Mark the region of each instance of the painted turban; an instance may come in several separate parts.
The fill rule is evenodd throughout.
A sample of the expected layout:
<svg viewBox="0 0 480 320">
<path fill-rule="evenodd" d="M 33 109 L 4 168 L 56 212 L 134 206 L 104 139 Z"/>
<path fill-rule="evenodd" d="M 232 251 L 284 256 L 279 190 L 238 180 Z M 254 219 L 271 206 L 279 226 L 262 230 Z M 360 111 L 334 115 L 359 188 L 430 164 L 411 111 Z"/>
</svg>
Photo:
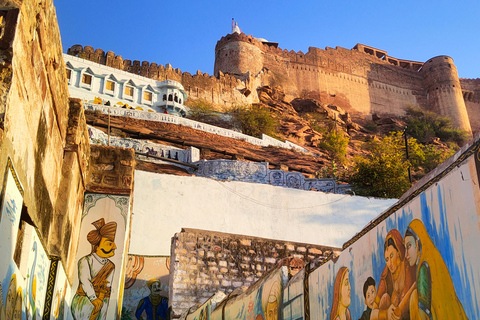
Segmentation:
<svg viewBox="0 0 480 320">
<path fill-rule="evenodd" d="M 147 281 L 147 286 L 151 291 L 151 288 L 153 284 L 158 282 L 159 283 L 161 282 L 157 279 L 149 279 L 151 280 Z"/>
<path fill-rule="evenodd" d="M 103 218 L 100 219 L 92 223 L 95 226 L 96 230 L 93 230 L 88 233 L 87 238 L 87 239 L 92 246 L 97 246 L 100 242 L 103 236 L 104 237 L 113 242 L 115 238 L 116 229 L 117 227 L 117 223 L 115 222 L 110 222 L 106 224 Z"/>
</svg>

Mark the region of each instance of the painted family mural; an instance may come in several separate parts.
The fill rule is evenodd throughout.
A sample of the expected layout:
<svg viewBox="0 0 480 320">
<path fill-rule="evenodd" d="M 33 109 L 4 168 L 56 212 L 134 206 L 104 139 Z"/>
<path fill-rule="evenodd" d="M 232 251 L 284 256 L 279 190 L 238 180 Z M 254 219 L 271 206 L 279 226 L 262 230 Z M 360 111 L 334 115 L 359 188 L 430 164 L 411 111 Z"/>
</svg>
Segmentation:
<svg viewBox="0 0 480 320">
<path fill-rule="evenodd" d="M 122 266 L 126 243 L 125 236 L 129 221 L 129 197 L 100 194 L 86 194 L 81 228 L 79 249 L 77 255 L 78 262 L 76 275 L 73 287 L 76 291 L 71 302 L 71 314 L 74 320 L 97 320 L 112 319 L 118 316 L 118 308 L 122 305 L 119 301 L 120 292 L 119 291 Z"/>
<path fill-rule="evenodd" d="M 480 241 L 480 211 L 477 205 L 480 199 L 478 149 L 470 157 L 458 160 L 446 173 L 429 183 L 425 187 L 374 222 L 349 243 L 338 258 L 321 266 L 310 274 L 308 283 L 310 292 L 310 319 L 347 320 L 353 319 L 368 320 L 439 319 L 479 319 L 480 273 L 480 257 L 477 252 Z"/>
<path fill-rule="evenodd" d="M 124 289 L 122 317 L 131 319 L 162 320 L 166 320 L 168 311 L 168 288 L 170 261 L 170 257 L 128 255 Z"/>
<path fill-rule="evenodd" d="M 285 285 L 288 280 L 288 267 L 282 267 L 272 271 L 263 280 L 259 280 L 256 284 L 252 285 L 246 292 L 238 297 L 228 301 L 225 307 L 223 319 L 254 320 L 278 320 L 282 305 L 282 292 Z M 215 313 L 221 315 L 221 310 L 216 310 L 212 317 L 215 318 Z"/>
</svg>

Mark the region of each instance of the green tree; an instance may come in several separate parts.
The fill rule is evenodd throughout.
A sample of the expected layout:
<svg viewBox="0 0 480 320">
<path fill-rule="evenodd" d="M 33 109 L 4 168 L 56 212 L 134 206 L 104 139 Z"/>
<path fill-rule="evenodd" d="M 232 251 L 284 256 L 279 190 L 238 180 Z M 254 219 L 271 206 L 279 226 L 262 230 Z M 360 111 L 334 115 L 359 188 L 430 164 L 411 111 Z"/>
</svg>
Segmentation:
<svg viewBox="0 0 480 320">
<path fill-rule="evenodd" d="M 369 196 L 391 198 L 399 198 L 402 194 L 408 190 L 411 185 L 409 180 L 408 169 L 410 167 L 414 170 L 418 170 L 425 159 L 425 156 L 420 144 L 413 138 L 408 138 L 409 156 L 409 161 L 406 158 L 404 139 L 402 132 L 394 132 L 380 140 L 372 141 L 366 144 L 365 149 L 371 153 L 368 157 L 361 157 L 359 156 L 354 159 L 355 163 L 352 172 L 350 176 L 349 183 L 353 184 L 355 192 L 360 195 Z"/>
<path fill-rule="evenodd" d="M 190 119 L 197 121 L 209 123 L 217 121 L 219 117 L 218 113 L 216 112 L 211 104 L 203 100 L 196 100 L 188 103 L 189 111 L 187 117 Z"/>
<path fill-rule="evenodd" d="M 406 107 L 407 121 L 407 125 L 406 132 L 423 143 L 427 143 L 432 141 L 436 136 L 445 142 L 453 142 L 460 146 L 464 144 L 468 136 L 467 132 L 462 130 L 453 128 L 451 119 L 447 117 L 443 117 L 439 116 L 435 113 L 421 110 L 422 109 L 411 106 Z"/>
<path fill-rule="evenodd" d="M 277 133 L 278 122 L 271 111 L 260 106 L 254 105 L 240 105 L 232 108 L 231 113 L 236 127 L 241 129 L 242 133 L 253 136 L 258 137 L 263 133 L 273 137 L 277 137 L 278 131 Z"/>
<path fill-rule="evenodd" d="M 318 147 L 328 152 L 331 159 L 338 162 L 338 163 L 343 164 L 346 162 L 347 148 L 349 141 L 349 137 L 345 136 L 343 132 L 336 133 L 334 130 L 325 135 L 322 141 L 320 141 Z"/>
</svg>

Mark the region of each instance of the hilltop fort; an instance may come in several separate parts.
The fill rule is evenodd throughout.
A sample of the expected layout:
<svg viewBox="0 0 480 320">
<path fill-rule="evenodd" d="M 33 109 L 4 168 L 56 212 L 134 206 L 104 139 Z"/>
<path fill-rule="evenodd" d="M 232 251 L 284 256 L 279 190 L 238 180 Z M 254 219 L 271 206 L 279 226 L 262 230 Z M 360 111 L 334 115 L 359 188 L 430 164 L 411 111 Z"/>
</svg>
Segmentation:
<svg viewBox="0 0 480 320">
<path fill-rule="evenodd" d="M 469 132 L 478 132 L 480 128 L 480 79 L 460 79 L 453 59 L 445 55 L 434 57 L 425 62 L 412 61 L 390 57 L 386 51 L 360 44 L 355 45 L 351 50 L 339 47 L 322 49 L 310 47 L 307 53 L 279 48 L 277 44 L 266 40 L 241 33 L 236 29 L 218 41 L 215 48 L 214 76 L 198 71 L 195 75 L 172 68 L 169 64 L 165 66 L 154 63 L 126 60 L 110 51 L 106 53 L 101 49 L 95 49 L 89 46 L 75 45 L 68 49 L 68 54 L 77 56 L 116 68 L 158 80 L 170 79 L 178 81 L 185 87 L 190 99 L 202 99 L 212 103 L 218 107 L 241 103 L 258 103 L 257 87 L 277 85 L 282 87 L 286 94 L 286 100 L 301 96 L 307 96 L 316 98 L 324 103 L 338 105 L 353 115 L 367 117 L 374 114 L 378 115 L 401 116 L 405 114 L 405 106 L 412 105 L 451 118 L 455 126 Z"/>
</svg>

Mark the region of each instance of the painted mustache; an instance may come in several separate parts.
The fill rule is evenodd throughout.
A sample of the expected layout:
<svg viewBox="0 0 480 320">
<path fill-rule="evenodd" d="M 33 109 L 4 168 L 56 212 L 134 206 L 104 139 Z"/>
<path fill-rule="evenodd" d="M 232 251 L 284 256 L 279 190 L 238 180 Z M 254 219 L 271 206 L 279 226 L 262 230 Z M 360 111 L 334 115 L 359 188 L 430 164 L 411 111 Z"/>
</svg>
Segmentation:
<svg viewBox="0 0 480 320">
<path fill-rule="evenodd" d="M 107 251 L 103 250 L 105 249 L 100 249 L 104 254 L 108 254 L 112 252 L 114 249 L 112 248 L 111 250 Z"/>
</svg>

